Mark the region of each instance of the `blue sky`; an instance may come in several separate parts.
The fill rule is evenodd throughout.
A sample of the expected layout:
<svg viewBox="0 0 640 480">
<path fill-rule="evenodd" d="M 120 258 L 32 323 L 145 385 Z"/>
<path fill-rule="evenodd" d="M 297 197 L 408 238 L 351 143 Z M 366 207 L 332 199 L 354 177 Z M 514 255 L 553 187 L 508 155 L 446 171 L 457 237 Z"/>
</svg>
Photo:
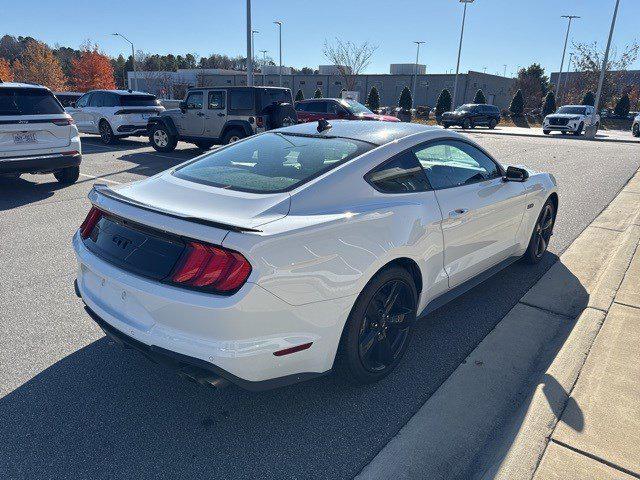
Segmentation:
<svg viewBox="0 0 640 480">
<path fill-rule="evenodd" d="M 424 40 L 428 45 L 421 47 L 421 61 L 431 73 L 442 73 L 454 69 L 462 9 L 457 0 L 327 0 L 313 2 L 300 0 L 253 0 L 253 28 L 261 32 L 255 36 L 255 51 L 265 49 L 277 60 L 277 30 L 272 20 L 283 20 L 284 65 L 316 67 L 327 62 L 322 53 L 323 40 L 337 37 L 355 42 L 369 41 L 379 46 L 367 71 L 373 73 L 388 73 L 389 63 L 409 63 L 415 60 L 415 40 Z M 137 49 L 152 53 L 193 53 L 204 55 L 214 52 L 234 55 L 245 53 L 245 0 L 187 0 L 180 2 L 161 0 L 120 0 L 104 2 L 60 0 L 3 1 L 0 19 L 0 34 L 29 35 L 49 43 L 77 47 L 88 38 L 109 55 L 127 54 L 129 46 L 121 39 L 108 35 L 114 31 L 119 31 L 134 41 Z M 469 6 L 461 66 L 462 71 L 487 69 L 488 73 L 503 72 L 506 63 L 508 75 L 519 66 L 539 61 L 549 72 L 558 70 L 566 25 L 560 15 L 569 13 L 582 16 L 573 23 L 571 39 L 580 42 L 598 41 L 604 47 L 615 0 L 574 0 L 566 3 L 555 0 L 477 0 Z M 634 40 L 640 41 L 640 0 L 622 0 L 613 43 L 621 47 Z M 640 68 L 638 60 L 633 67 Z"/>
</svg>

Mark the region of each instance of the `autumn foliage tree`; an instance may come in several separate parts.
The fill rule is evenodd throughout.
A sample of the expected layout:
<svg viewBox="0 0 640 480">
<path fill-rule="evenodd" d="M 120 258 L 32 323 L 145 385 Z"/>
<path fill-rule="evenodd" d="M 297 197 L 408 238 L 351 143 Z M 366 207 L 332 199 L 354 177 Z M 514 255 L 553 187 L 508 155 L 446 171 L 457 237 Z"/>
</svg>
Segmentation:
<svg viewBox="0 0 640 480">
<path fill-rule="evenodd" d="M 35 40 L 30 40 L 27 44 L 19 59 L 14 61 L 13 66 L 13 76 L 16 81 L 28 82 L 43 85 L 54 91 L 64 91 L 67 85 L 67 81 L 62 69 L 59 61 L 48 46 L 43 43 Z"/>
<path fill-rule="evenodd" d="M 72 60 L 72 72 L 74 88 L 79 91 L 87 91 L 95 89 L 115 89 L 115 85 L 113 67 L 109 58 L 98 51 L 97 46 L 93 46 L 88 45 L 83 50 L 78 59 Z"/>
<path fill-rule="evenodd" d="M 3 81 L 11 81 L 13 80 L 13 76 L 11 70 L 10 65 L 8 61 L 2 58 L 0 58 L 0 80 Z"/>
</svg>

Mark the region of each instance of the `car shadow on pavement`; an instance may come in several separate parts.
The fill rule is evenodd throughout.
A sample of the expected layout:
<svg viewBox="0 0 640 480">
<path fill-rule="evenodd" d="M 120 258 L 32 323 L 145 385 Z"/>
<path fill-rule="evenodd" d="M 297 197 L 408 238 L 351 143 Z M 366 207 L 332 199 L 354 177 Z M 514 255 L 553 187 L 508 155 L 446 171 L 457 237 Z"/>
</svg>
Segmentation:
<svg viewBox="0 0 640 480">
<path fill-rule="evenodd" d="M 517 262 L 447 305 L 433 312 L 417 325 L 412 344 L 403 363 L 393 374 L 376 384 L 361 387 L 351 386 L 331 375 L 281 389 L 258 393 L 247 392 L 233 386 L 219 391 L 193 384 L 149 362 L 136 351 L 126 350 L 103 337 L 57 361 L 0 399 L 0 455 L 1 478 L 182 478 L 353 478 L 417 411 L 558 257 L 548 253 L 540 264 L 532 267 Z M 87 328 L 96 328 L 87 316 Z M 514 392 L 514 398 L 520 398 L 521 392 Z"/>
<path fill-rule="evenodd" d="M 51 180 L 46 182 L 38 183 L 32 182 L 24 178 L 6 178 L 0 177 L 0 211 L 8 210 L 52 197 L 57 191 L 66 187 L 56 181 L 52 174 L 50 176 Z"/>
</svg>

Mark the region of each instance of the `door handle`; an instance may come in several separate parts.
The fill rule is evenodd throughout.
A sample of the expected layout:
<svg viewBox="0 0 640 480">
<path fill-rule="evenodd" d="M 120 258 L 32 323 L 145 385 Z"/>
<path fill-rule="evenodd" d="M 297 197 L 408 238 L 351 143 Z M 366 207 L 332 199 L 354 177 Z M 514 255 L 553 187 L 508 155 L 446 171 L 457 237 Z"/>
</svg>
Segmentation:
<svg viewBox="0 0 640 480">
<path fill-rule="evenodd" d="M 449 217 L 452 218 L 458 218 L 468 213 L 469 211 L 468 209 L 464 208 L 458 208 L 460 209 L 451 210 L 453 211 L 449 212 Z"/>
<path fill-rule="evenodd" d="M 224 113 L 218 113 L 217 116 L 222 117 L 226 116 L 226 114 Z"/>
</svg>

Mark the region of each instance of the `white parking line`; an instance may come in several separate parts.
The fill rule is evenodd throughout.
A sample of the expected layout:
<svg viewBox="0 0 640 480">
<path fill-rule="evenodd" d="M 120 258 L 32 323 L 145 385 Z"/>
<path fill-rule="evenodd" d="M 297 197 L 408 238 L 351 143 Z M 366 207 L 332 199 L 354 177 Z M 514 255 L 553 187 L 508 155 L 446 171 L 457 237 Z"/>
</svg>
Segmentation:
<svg viewBox="0 0 640 480">
<path fill-rule="evenodd" d="M 105 178 L 82 173 L 80 173 L 80 177 L 81 176 L 98 180 L 104 181 L 110 183 L 119 185 L 123 183 L 121 182 L 115 181 Z"/>
</svg>

